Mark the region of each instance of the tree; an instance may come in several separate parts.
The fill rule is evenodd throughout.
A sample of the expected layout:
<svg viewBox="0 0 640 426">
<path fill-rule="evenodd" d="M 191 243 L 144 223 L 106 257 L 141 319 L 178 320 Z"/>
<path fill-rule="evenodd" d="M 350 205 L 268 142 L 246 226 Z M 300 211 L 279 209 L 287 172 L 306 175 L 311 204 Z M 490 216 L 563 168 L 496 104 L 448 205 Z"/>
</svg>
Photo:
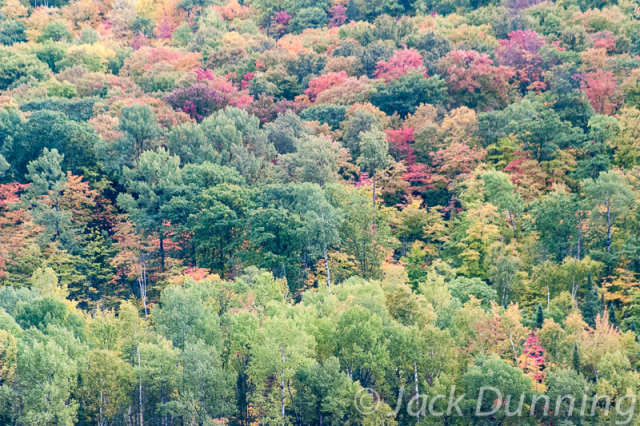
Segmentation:
<svg viewBox="0 0 640 426">
<path fill-rule="evenodd" d="M 47 66 L 36 58 L 34 55 L 30 55 L 14 52 L 3 48 L 0 52 L 0 57 L 3 61 L 3 66 L 0 72 L 0 90 L 4 90 L 30 80 L 37 81 L 41 81 L 46 80 L 50 72 Z"/>
<path fill-rule="evenodd" d="M 495 66 L 489 56 L 472 50 L 454 50 L 439 61 L 438 70 L 446 77 L 450 95 L 458 105 L 465 105 L 471 108 L 486 109 L 496 109 L 507 105 L 510 95 L 510 79 L 516 74 L 512 68 L 505 66 Z"/>
<path fill-rule="evenodd" d="M 203 82 L 194 84 L 188 87 L 178 87 L 165 97 L 165 101 L 175 109 L 186 113 L 199 122 L 217 110 L 224 108 L 229 103 L 229 94 L 223 90 L 218 90 Z"/>
<path fill-rule="evenodd" d="M 187 343 L 196 344 L 199 340 L 211 346 L 220 341 L 219 330 L 219 319 L 211 304 L 206 302 L 212 296 L 213 288 L 207 281 L 199 283 L 187 283 L 187 287 L 170 286 L 162 292 L 161 301 L 162 305 L 153 311 L 158 333 L 172 342 L 175 347 L 183 349 Z"/>
<path fill-rule="evenodd" d="M 308 184 L 296 185 L 293 189 L 294 204 L 293 209 L 301 215 L 303 224 L 301 231 L 305 240 L 307 255 L 312 258 L 312 262 L 319 257 L 323 258 L 327 280 L 328 291 L 331 295 L 331 274 L 328 253 L 331 248 L 338 245 L 341 239 L 338 232 L 342 218 L 339 212 L 329 202 L 324 193 L 319 187 Z"/>
<path fill-rule="evenodd" d="M 579 350 L 578 346 L 576 341 L 576 343 L 574 343 L 574 347 L 572 353 L 572 367 L 575 371 L 579 373 L 580 371 L 580 357 Z"/>
<path fill-rule="evenodd" d="M 617 220 L 626 213 L 634 201 L 635 197 L 625 178 L 621 173 L 614 171 L 608 171 L 600 174 L 597 180 L 590 179 L 583 181 L 583 187 L 586 195 L 594 208 L 592 214 L 595 220 L 600 220 L 604 219 L 606 226 L 606 252 L 609 254 L 611 250 L 613 238 L 614 226 Z"/>
<path fill-rule="evenodd" d="M 486 200 L 502 210 L 506 211 L 513 230 L 514 239 L 517 239 L 516 226 L 514 216 L 523 212 L 523 208 L 522 201 L 509 179 L 507 175 L 501 172 L 493 171 L 484 173 L 481 177 L 484 183 L 484 189 Z"/>
<path fill-rule="evenodd" d="M 297 140 L 297 148 L 295 152 L 287 155 L 289 156 L 280 158 L 286 162 L 289 162 L 292 168 L 292 180 L 297 181 L 313 183 L 323 186 L 336 181 L 339 168 L 339 159 L 341 148 L 338 143 L 322 137 L 309 136 Z"/>
<path fill-rule="evenodd" d="M 396 51 L 388 61 L 380 61 L 376 66 L 376 70 L 374 73 L 374 77 L 384 79 L 387 83 L 391 80 L 396 80 L 412 71 L 416 71 L 425 75 L 426 77 L 426 71 L 424 67 L 421 55 L 415 49 L 408 49 L 405 47 L 404 49 Z"/>
<path fill-rule="evenodd" d="M 486 357 L 479 359 L 476 364 L 469 367 L 463 378 L 467 392 L 463 403 L 465 415 L 473 419 L 478 424 L 493 424 L 498 419 L 505 417 L 505 409 L 499 409 L 493 416 L 483 417 L 477 417 L 473 414 L 479 405 L 482 413 L 492 412 L 496 404 L 496 393 L 490 391 L 484 392 L 481 399 L 480 388 L 493 387 L 499 390 L 502 395 L 511 395 L 511 411 L 523 395 L 527 399 L 531 392 L 531 380 L 525 376 L 519 368 L 512 366 L 495 356 Z"/>
<path fill-rule="evenodd" d="M 198 422 L 202 423 L 213 422 L 220 418 L 230 418 L 233 411 L 233 390 L 235 379 L 234 375 L 225 370 L 220 355 L 220 351 L 215 347 L 207 345 L 201 340 L 194 343 L 187 343 L 180 355 L 181 370 L 178 379 L 178 396 L 168 404 L 172 413 L 187 422 Z"/>
<path fill-rule="evenodd" d="M 19 347 L 15 389 L 19 390 L 14 405 L 15 419 L 17 423 L 41 426 L 54 423 L 64 425 L 70 425 L 75 423 L 78 409 L 78 403 L 72 396 L 77 384 L 77 360 L 73 359 L 69 353 L 52 339 L 33 332 L 27 339 L 18 341 Z"/>
<path fill-rule="evenodd" d="M 324 9 L 317 7 L 306 7 L 308 8 L 303 8 L 298 11 L 289 22 L 290 32 L 299 33 L 308 28 L 320 28 L 328 24 L 328 16 Z"/>
<path fill-rule="evenodd" d="M 187 123 L 172 127 L 170 131 L 165 134 L 167 149 L 170 154 L 179 156 L 183 164 L 193 163 L 198 164 L 206 161 L 214 163 L 219 159 L 219 154 L 214 149 L 212 145 L 206 138 L 201 126 Z"/>
<path fill-rule="evenodd" d="M 99 426 L 105 426 L 111 423 L 130 401 L 130 393 L 132 389 L 132 367 L 122 359 L 120 353 L 114 351 L 97 349 L 90 351 L 87 355 L 87 362 L 80 372 L 80 385 L 78 391 L 90 414 L 92 420 Z"/>
<path fill-rule="evenodd" d="M 313 337 L 302 330 L 301 318 L 297 317 L 288 318 L 282 315 L 278 315 L 267 319 L 259 335 L 260 344 L 254 347 L 249 373 L 259 392 L 256 393 L 254 403 L 264 411 L 261 417 L 262 421 L 287 422 L 287 400 L 290 400 L 291 388 L 296 372 L 312 363 L 311 355 L 316 343 Z M 271 381 L 276 382 L 277 386 L 268 386 Z M 285 311 L 291 309 L 281 305 Z M 274 390 L 268 391 L 267 386 Z"/>
<path fill-rule="evenodd" d="M 98 193 L 94 190 L 89 189 L 88 183 L 81 181 L 81 177 L 63 173 L 61 167 L 63 158 L 56 149 L 50 151 L 45 147 L 42 154 L 38 159 L 29 163 L 27 167 L 28 171 L 27 178 L 31 184 L 21 197 L 24 204 L 32 211 L 34 222 L 44 228 L 44 244 L 51 242 L 60 244 L 62 248 L 74 253 L 80 252 L 82 240 L 82 234 L 91 219 L 91 209 L 95 206 Z"/>
<path fill-rule="evenodd" d="M 149 105 L 132 105 L 127 107 L 123 107 L 119 118 L 120 124 L 120 130 L 124 132 L 130 139 L 127 143 L 128 147 L 133 152 L 124 152 L 123 154 L 135 160 L 145 151 L 155 148 L 156 138 L 159 136 L 160 128 L 156 121 L 156 116 L 152 109 Z"/>
<path fill-rule="evenodd" d="M 308 96 L 310 101 L 315 101 L 317 96 L 323 91 L 327 90 L 334 86 L 342 83 L 347 80 L 348 76 L 344 70 L 340 72 L 334 73 L 331 72 L 311 79 L 308 84 L 308 88 L 303 92 Z"/>
<path fill-rule="evenodd" d="M 290 111 L 283 114 L 278 114 L 278 117 L 272 122 L 265 126 L 265 131 L 268 141 L 272 143 L 278 153 L 283 154 L 289 153 L 295 151 L 298 139 L 310 133 L 308 129 L 304 126 L 304 122 L 296 115 Z"/>
<path fill-rule="evenodd" d="M 402 117 L 406 117 L 409 114 L 413 114 L 421 104 L 427 104 L 438 105 L 444 103 L 446 96 L 446 85 L 444 80 L 438 76 L 434 76 L 426 78 L 423 72 L 411 71 L 405 75 L 397 79 L 393 79 L 385 84 L 379 83 L 370 93 L 371 103 L 386 113 L 390 115 L 396 112 Z"/>
<path fill-rule="evenodd" d="M 584 299 L 581 306 L 581 312 L 584 320 L 589 326 L 594 327 L 595 325 L 595 319 L 599 312 L 600 312 L 598 292 L 592 281 L 592 275 L 590 271 L 589 271 L 585 286 L 584 287 Z"/>
<path fill-rule="evenodd" d="M 372 177 L 373 185 L 373 193 L 372 197 L 374 209 L 376 204 L 376 181 L 375 183 L 376 174 L 379 170 L 383 169 L 390 163 L 391 159 L 388 153 L 388 143 L 383 132 L 374 130 L 366 133 L 362 133 L 360 137 L 360 155 L 357 160 L 357 164 Z"/>
<path fill-rule="evenodd" d="M 500 64 L 512 67 L 516 70 L 518 78 L 522 83 L 523 89 L 541 79 L 542 75 L 542 65 L 543 59 L 540 50 L 545 44 L 545 39 L 534 31 L 526 31 L 518 30 L 508 34 L 508 40 L 500 40 L 500 46 L 497 50 L 497 54 Z"/>
<path fill-rule="evenodd" d="M 557 262 L 561 262 L 565 257 L 573 255 L 578 261 L 581 256 L 582 235 L 584 228 L 583 210 L 576 195 L 557 189 L 541 199 L 534 201 L 531 205 L 535 227 L 539 236 L 538 244 L 543 251 L 550 254 Z"/>
<path fill-rule="evenodd" d="M 609 321 L 614 327 L 618 327 L 618 322 L 614 306 L 612 302 L 611 301 L 608 308 L 609 312 Z"/>
<path fill-rule="evenodd" d="M 338 358 L 332 357 L 321 362 L 316 362 L 311 365 L 296 372 L 294 384 L 294 388 L 298 390 L 295 395 L 292 404 L 296 411 L 296 416 L 300 418 L 302 422 L 318 424 L 329 424 L 339 422 L 345 422 L 357 415 L 350 407 L 352 399 L 358 390 L 357 384 L 349 379 L 344 372 L 340 371 L 340 364 Z"/>
<path fill-rule="evenodd" d="M 600 114 L 611 115 L 617 108 L 618 104 L 618 100 L 616 96 L 617 81 L 612 72 L 604 71 L 599 69 L 594 72 L 588 73 L 584 75 L 583 80 L 582 87 L 595 111 Z"/>
<path fill-rule="evenodd" d="M 544 321 L 545 317 L 544 316 L 544 312 L 541 305 L 539 303 L 536 308 L 535 319 L 535 325 L 537 329 L 538 329 L 542 328 Z"/>
<path fill-rule="evenodd" d="M 118 203 L 130 216 L 134 223 L 147 234 L 159 239 L 159 249 L 161 270 L 164 271 L 166 254 L 164 244 L 168 225 L 165 211 L 162 207 L 168 204 L 172 197 L 180 195 L 184 190 L 180 166 L 180 158 L 169 154 L 163 147 L 155 151 L 145 151 L 135 163 L 135 169 L 123 168 L 125 183 L 129 193 L 123 193 L 118 196 Z M 136 194 L 137 199 L 132 196 Z"/>
</svg>

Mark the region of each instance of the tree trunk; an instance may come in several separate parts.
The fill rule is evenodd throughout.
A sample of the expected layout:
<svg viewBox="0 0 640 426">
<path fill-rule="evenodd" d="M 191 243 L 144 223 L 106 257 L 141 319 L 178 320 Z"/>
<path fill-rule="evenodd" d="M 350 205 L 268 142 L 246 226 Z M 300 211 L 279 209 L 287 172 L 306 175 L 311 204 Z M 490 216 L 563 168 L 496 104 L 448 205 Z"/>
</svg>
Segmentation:
<svg viewBox="0 0 640 426">
<path fill-rule="evenodd" d="M 402 257 L 406 256 L 406 236 L 407 235 L 403 234 L 402 241 Z"/>
<path fill-rule="evenodd" d="M 416 404 L 418 403 L 419 399 L 419 386 L 418 379 L 417 364 L 414 360 L 413 366 L 414 364 L 414 380 L 415 386 Z M 417 421 L 419 424 L 420 415 L 420 411 L 418 407 L 416 407 L 416 413 Z"/>
<path fill-rule="evenodd" d="M 547 285 L 547 309 L 549 309 L 550 305 L 550 288 L 548 283 Z"/>
<path fill-rule="evenodd" d="M 141 360 L 140 356 L 139 347 L 138 345 L 137 350 L 138 366 L 140 371 L 139 372 L 139 403 L 140 407 L 139 408 L 139 412 L 140 426 L 144 426 L 144 411 L 143 400 L 142 387 L 141 366 Z"/>
<path fill-rule="evenodd" d="M 580 216 L 578 220 L 577 231 L 577 244 L 576 259 L 580 262 L 581 254 L 582 232 L 582 217 Z"/>
<path fill-rule="evenodd" d="M 160 260 L 161 272 L 165 272 L 165 258 L 164 241 L 164 237 L 162 229 L 161 229 L 159 238 L 160 252 Z"/>
<path fill-rule="evenodd" d="M 285 359 L 284 346 L 281 346 L 282 361 L 283 363 L 281 375 L 281 414 L 282 412 L 283 425 L 286 426 L 285 409 L 285 391 L 284 372 L 285 364 L 286 360 Z"/>
<path fill-rule="evenodd" d="M 376 184 L 374 176 L 372 176 L 372 183 L 373 181 L 372 190 L 372 199 L 374 210 L 376 206 Z"/>
<path fill-rule="evenodd" d="M 329 295 L 331 295 L 331 275 L 328 260 L 328 253 L 326 244 L 325 242 L 323 250 L 325 266 L 327 275 L 327 279 L 328 291 Z"/>
<path fill-rule="evenodd" d="M 324 216 L 324 212 L 322 215 L 323 227 L 322 225 L 323 245 L 323 253 L 327 277 L 328 292 L 331 296 L 331 277 L 329 265 L 328 260 L 328 254 L 326 234 L 325 226 L 326 224 Z"/>
<path fill-rule="evenodd" d="M 140 261 L 138 268 L 138 279 L 140 290 L 140 297 L 143 303 L 143 307 L 145 318 L 145 320 L 148 316 L 148 312 L 146 298 L 148 282 L 148 278 L 146 268 L 146 263 Z"/>
<path fill-rule="evenodd" d="M 610 205 L 610 201 L 607 197 L 607 199 L 605 204 L 607 208 L 607 253 L 610 253 L 611 249 L 611 233 L 612 225 L 611 218 Z"/>
<path fill-rule="evenodd" d="M 513 230 L 514 241 L 516 238 L 517 240 L 516 230 L 516 226 L 514 220 L 513 215 L 511 210 L 508 210 L 510 220 Z"/>
</svg>

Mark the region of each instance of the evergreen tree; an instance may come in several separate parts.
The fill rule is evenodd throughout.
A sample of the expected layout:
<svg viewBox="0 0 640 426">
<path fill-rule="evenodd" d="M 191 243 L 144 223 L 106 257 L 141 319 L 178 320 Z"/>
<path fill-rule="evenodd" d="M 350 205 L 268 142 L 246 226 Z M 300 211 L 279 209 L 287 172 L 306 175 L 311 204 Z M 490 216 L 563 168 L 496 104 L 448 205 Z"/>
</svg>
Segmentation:
<svg viewBox="0 0 640 426">
<path fill-rule="evenodd" d="M 572 366 L 573 368 L 576 372 L 580 372 L 580 356 L 578 347 L 577 342 L 574 345 L 572 356 Z"/>
<path fill-rule="evenodd" d="M 609 320 L 609 321 L 614 327 L 618 327 L 618 322 L 613 303 L 611 301 L 608 308 Z"/>
<path fill-rule="evenodd" d="M 591 272 L 589 272 L 584 290 L 584 299 L 582 303 L 581 310 L 582 315 L 584 320 L 589 326 L 594 327 L 595 325 L 595 318 L 599 311 L 599 304 L 597 288 L 593 285 Z"/>
<path fill-rule="evenodd" d="M 535 318 L 535 324 L 538 329 L 542 328 L 544 321 L 544 313 L 541 305 L 539 304 L 538 304 L 536 309 Z"/>
</svg>

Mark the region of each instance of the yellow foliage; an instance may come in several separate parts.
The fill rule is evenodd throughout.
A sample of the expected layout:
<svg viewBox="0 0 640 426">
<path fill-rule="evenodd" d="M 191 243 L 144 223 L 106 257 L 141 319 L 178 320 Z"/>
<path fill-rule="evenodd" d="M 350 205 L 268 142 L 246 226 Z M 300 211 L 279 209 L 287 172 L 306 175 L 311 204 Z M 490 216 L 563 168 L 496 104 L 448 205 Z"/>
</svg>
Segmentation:
<svg viewBox="0 0 640 426">
<path fill-rule="evenodd" d="M 301 39 L 298 35 L 288 34 L 278 40 L 277 45 L 281 48 L 292 54 L 297 55 L 301 53 L 307 53 L 308 49 L 305 48 Z"/>
<path fill-rule="evenodd" d="M 7 331 L 0 329 L 0 384 L 2 383 L 11 384 L 15 377 L 15 373 L 17 365 L 17 357 L 18 351 L 15 337 Z"/>
<path fill-rule="evenodd" d="M 0 13 L 4 16 L 8 18 L 17 19 L 21 18 L 27 15 L 28 9 L 18 0 L 6 0 L 4 4 L 0 9 Z"/>
</svg>

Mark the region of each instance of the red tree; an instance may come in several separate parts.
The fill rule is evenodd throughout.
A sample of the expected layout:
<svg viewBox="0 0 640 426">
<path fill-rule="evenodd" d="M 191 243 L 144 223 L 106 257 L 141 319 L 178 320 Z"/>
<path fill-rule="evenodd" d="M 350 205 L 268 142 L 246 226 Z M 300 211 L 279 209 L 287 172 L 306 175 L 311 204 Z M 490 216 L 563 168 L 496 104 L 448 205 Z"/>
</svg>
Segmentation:
<svg viewBox="0 0 640 426">
<path fill-rule="evenodd" d="M 601 114 L 612 114 L 618 105 L 618 101 L 616 91 L 617 85 L 617 81 L 612 72 L 599 70 L 585 74 L 582 79 L 582 88 L 585 92 L 590 103 L 596 111 Z"/>
<path fill-rule="evenodd" d="M 519 366 L 527 376 L 531 377 L 534 381 L 539 383 L 543 381 L 545 376 L 543 371 L 545 364 L 545 351 L 538 342 L 539 340 L 534 331 L 532 331 L 524 344 L 523 351 L 518 360 Z"/>
<path fill-rule="evenodd" d="M 389 152 L 396 160 L 405 162 L 409 165 L 415 164 L 416 156 L 410 143 L 414 142 L 414 135 L 413 128 L 406 126 L 400 129 L 386 129 L 385 132 L 387 137 L 386 138 L 389 143 Z"/>
<path fill-rule="evenodd" d="M 312 79 L 311 79 L 309 83 L 309 87 L 305 91 L 305 93 L 308 97 L 310 101 L 314 101 L 319 93 L 341 83 L 347 80 L 348 76 L 344 70 L 339 72 L 331 72 Z"/>
<path fill-rule="evenodd" d="M 426 75 L 426 71 L 423 64 L 421 55 L 414 49 L 408 49 L 405 47 L 404 49 L 396 51 L 388 61 L 381 61 L 377 63 L 374 75 L 377 78 L 381 78 L 388 82 L 389 80 L 398 79 L 412 70 L 418 70 Z"/>
<path fill-rule="evenodd" d="M 425 193 L 429 189 L 434 189 L 431 169 L 426 164 L 414 164 L 408 166 L 406 171 L 402 177 L 404 181 L 409 182 L 410 186 L 410 190 L 413 195 L 420 195 Z"/>
<path fill-rule="evenodd" d="M 440 60 L 438 67 L 440 72 L 446 75 L 451 95 L 458 98 L 458 102 L 473 107 L 478 107 L 483 109 L 501 107 L 505 106 L 509 100 L 510 79 L 516 74 L 513 68 L 505 66 L 495 66 L 493 62 L 488 55 L 479 53 L 475 51 L 456 50 L 449 53 Z"/>
<path fill-rule="evenodd" d="M 542 71 L 542 57 L 539 52 L 541 48 L 545 45 L 545 39 L 534 31 L 525 31 L 519 30 L 508 33 L 508 40 L 499 40 L 500 47 L 496 49 L 498 58 L 501 64 L 515 68 L 519 79 L 524 83 L 531 83 L 540 79 Z"/>
</svg>

